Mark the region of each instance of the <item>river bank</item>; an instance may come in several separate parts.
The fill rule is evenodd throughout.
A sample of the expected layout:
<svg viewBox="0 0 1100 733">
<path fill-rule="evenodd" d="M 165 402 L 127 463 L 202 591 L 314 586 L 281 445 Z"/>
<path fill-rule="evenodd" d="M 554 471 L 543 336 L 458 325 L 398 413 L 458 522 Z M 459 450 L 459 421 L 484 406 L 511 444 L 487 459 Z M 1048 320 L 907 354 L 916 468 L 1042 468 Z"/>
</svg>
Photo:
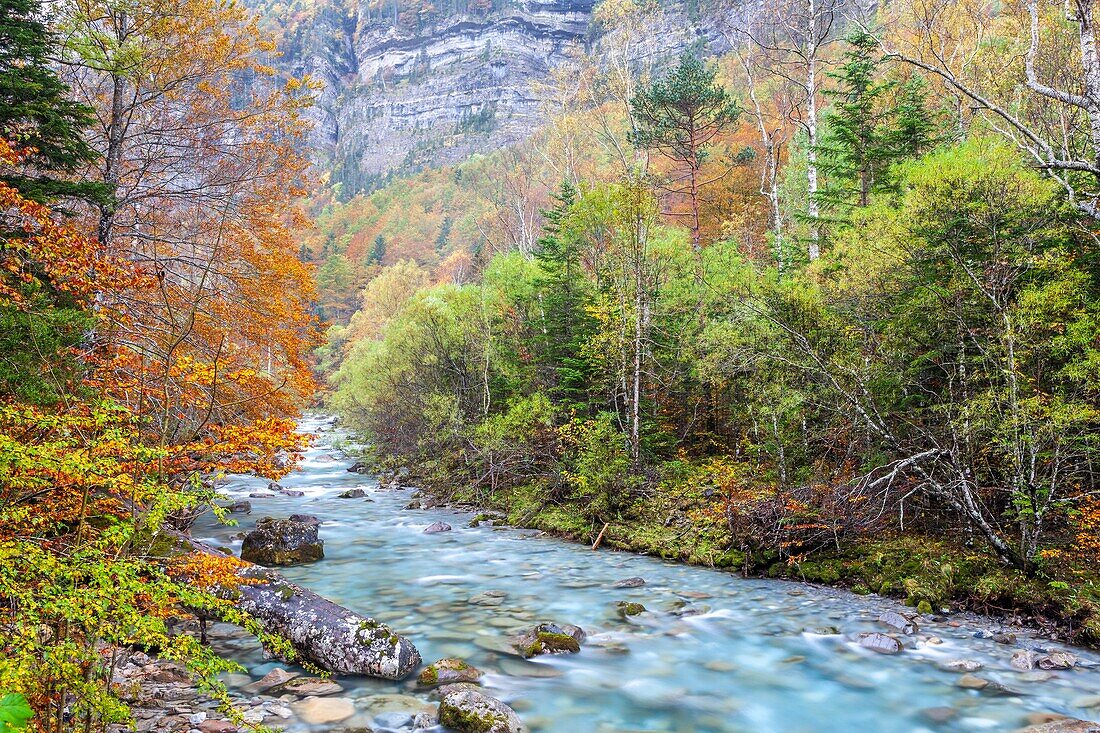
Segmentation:
<svg viewBox="0 0 1100 733">
<path fill-rule="evenodd" d="M 545 493 L 532 486 L 486 494 L 472 491 L 406 467 L 390 468 L 381 474 L 382 485 L 416 489 L 411 506 L 452 506 L 480 514 L 488 521 L 545 532 L 555 537 L 590 546 L 598 540 L 600 548 L 630 552 L 739 574 L 745 577 L 780 579 L 841 588 L 862 596 L 877 595 L 897 599 L 926 615 L 968 611 L 1005 623 L 1031 628 L 1045 637 L 1093 648 L 1100 640 L 1100 591 L 1092 577 L 1079 574 L 1072 584 L 1042 575 L 1030 577 L 997 561 L 980 543 L 968 548 L 930 535 L 883 533 L 835 545 L 826 544 L 801 557 L 785 557 L 775 550 L 750 549 L 702 508 L 712 505 L 711 497 L 684 487 L 677 493 L 653 496 L 629 506 L 619 520 L 603 524 L 587 519 L 583 507 L 564 498 L 546 502 Z"/>
</svg>

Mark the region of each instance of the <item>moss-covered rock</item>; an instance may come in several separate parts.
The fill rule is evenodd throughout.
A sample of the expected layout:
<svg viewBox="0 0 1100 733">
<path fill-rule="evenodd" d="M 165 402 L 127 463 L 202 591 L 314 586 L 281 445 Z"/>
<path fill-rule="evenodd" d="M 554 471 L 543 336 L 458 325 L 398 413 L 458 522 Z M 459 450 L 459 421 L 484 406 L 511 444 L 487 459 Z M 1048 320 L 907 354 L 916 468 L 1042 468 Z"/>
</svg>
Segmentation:
<svg viewBox="0 0 1100 733">
<path fill-rule="evenodd" d="M 639 615 L 647 611 L 645 607 L 642 603 L 623 601 L 617 602 L 616 610 L 619 616 L 625 619 L 626 618 Z"/>
<path fill-rule="evenodd" d="M 576 653 L 580 651 L 580 645 L 586 637 L 585 632 L 578 627 L 566 624 L 560 625 L 549 623 L 544 623 L 519 635 L 514 641 L 514 646 L 521 656 L 528 658 L 545 654 Z"/>
<path fill-rule="evenodd" d="M 308 521 L 296 521 L 292 519 L 274 519 L 266 517 L 258 522 L 255 529 L 245 536 L 241 550 L 241 556 L 244 560 L 266 566 L 288 566 L 317 561 L 324 557 L 324 543 L 318 536 L 318 523 Z"/>
<path fill-rule="evenodd" d="M 441 700 L 439 710 L 440 723 L 445 727 L 463 733 L 527 733 L 527 728 L 513 710 L 500 701 L 474 689 L 460 688 L 445 692 Z"/>
<path fill-rule="evenodd" d="M 418 684 L 422 687 L 431 687 L 459 683 L 477 683 L 484 673 L 460 659 L 444 658 L 428 666 L 418 675 Z"/>
</svg>

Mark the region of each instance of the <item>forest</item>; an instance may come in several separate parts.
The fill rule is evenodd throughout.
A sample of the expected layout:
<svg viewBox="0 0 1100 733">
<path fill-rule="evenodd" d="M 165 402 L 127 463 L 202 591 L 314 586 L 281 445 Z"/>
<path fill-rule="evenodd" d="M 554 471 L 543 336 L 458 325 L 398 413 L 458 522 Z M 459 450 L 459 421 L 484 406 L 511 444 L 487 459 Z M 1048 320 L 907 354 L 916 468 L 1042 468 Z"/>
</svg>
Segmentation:
<svg viewBox="0 0 1100 733">
<path fill-rule="evenodd" d="M 298 427 L 308 409 L 334 415 L 367 446 L 359 458 L 386 481 L 418 488 L 420 503 L 441 502 L 569 540 L 753 576 L 800 580 L 898 600 L 927 617 L 966 609 L 1042 628 L 1073 644 L 1100 644 L 1100 55 L 1091 0 L 907 0 L 868 7 L 844 0 L 765 0 L 761 3 L 606 0 L 592 4 L 589 39 L 529 88 L 541 109 L 525 140 L 419 170 L 356 174 L 364 190 L 342 192 L 331 156 L 314 148 L 314 107 L 325 85 L 311 74 L 310 23 L 329 15 L 358 34 L 405 40 L 449 22 L 489 23 L 553 3 L 428 0 L 239 3 L 220 0 L 0 0 L 0 732 L 124 731 L 136 724 L 116 671 L 135 649 L 178 664 L 242 731 L 260 723 L 237 714 L 225 680 L 243 667 L 205 641 L 208 618 L 243 626 L 280 659 L 314 663 L 240 604 L 250 562 L 188 545 L 191 527 L 211 517 L 233 525 L 224 482 L 243 474 L 277 487 L 312 442 Z M 667 54 L 651 30 L 671 11 L 707 25 L 707 36 Z M 453 136 L 477 142 L 491 130 L 495 106 L 464 114 Z"/>
</svg>

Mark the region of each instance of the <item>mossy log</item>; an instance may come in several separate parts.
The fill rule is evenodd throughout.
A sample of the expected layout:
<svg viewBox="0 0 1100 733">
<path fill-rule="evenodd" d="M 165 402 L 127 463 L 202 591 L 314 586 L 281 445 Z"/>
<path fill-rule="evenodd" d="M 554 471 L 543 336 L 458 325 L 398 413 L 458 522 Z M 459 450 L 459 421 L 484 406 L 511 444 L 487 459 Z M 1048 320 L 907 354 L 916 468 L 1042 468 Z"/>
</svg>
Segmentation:
<svg viewBox="0 0 1100 733">
<path fill-rule="evenodd" d="M 367 676 L 393 680 L 404 679 L 417 669 L 422 660 L 417 648 L 407 639 L 380 622 L 352 611 L 289 581 L 276 571 L 248 563 L 237 575 L 250 581 L 219 594 L 233 599 L 239 608 L 253 617 L 269 632 L 280 636 L 290 643 L 300 659 L 332 673 Z M 179 551 L 198 551 L 210 554 L 223 554 L 214 548 L 184 535 L 173 533 Z"/>
</svg>

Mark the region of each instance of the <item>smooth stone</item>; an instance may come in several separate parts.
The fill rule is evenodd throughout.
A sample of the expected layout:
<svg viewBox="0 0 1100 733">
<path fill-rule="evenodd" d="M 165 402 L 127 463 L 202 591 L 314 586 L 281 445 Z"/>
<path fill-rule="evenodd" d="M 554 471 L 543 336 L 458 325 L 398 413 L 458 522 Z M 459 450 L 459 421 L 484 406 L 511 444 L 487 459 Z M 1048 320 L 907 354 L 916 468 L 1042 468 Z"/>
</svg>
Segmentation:
<svg viewBox="0 0 1100 733">
<path fill-rule="evenodd" d="M 432 534 L 452 531 L 452 526 L 444 522 L 435 522 L 427 527 L 424 531 L 425 534 Z"/>
<path fill-rule="evenodd" d="M 880 633 L 875 632 L 871 633 L 864 633 L 857 636 L 857 642 L 862 647 L 881 654 L 893 655 L 901 653 L 904 647 L 900 641 L 894 638 Z"/>
<path fill-rule="evenodd" d="M 413 716 L 406 712 L 385 712 L 377 715 L 372 719 L 374 724 L 383 728 L 398 729 L 408 727 L 413 724 Z"/>
<path fill-rule="evenodd" d="M 471 604 L 485 606 L 499 606 L 505 601 L 507 594 L 502 591 L 490 590 L 472 596 L 467 602 Z"/>
<path fill-rule="evenodd" d="M 460 659 L 450 658 L 443 658 L 426 667 L 419 675 L 417 679 L 419 685 L 425 687 L 431 687 L 464 682 L 475 683 L 484 675 L 481 671 Z"/>
<path fill-rule="evenodd" d="M 1051 722 L 1028 726 L 1019 733 L 1100 733 L 1100 724 L 1092 722 L 1068 718 L 1062 718 Z"/>
<path fill-rule="evenodd" d="M 321 725 L 343 721 L 355 714 L 355 704 L 348 698 L 316 697 L 306 699 L 292 705 L 292 709 L 303 722 L 312 725 Z"/>
<path fill-rule="evenodd" d="M 261 694 L 280 686 L 300 676 L 301 674 L 276 667 L 259 680 L 243 687 L 242 691 L 248 694 Z"/>
<path fill-rule="evenodd" d="M 899 613 L 892 611 L 887 611 L 879 616 L 878 621 L 883 624 L 903 633 L 910 636 L 920 630 L 914 620 Z"/>
<path fill-rule="evenodd" d="M 956 686 L 965 689 L 969 689 L 982 690 L 991 684 L 988 680 L 969 674 L 965 674 L 956 682 Z"/>
<path fill-rule="evenodd" d="M 982 669 L 983 663 L 974 660 L 962 659 L 954 659 L 940 664 L 939 667 L 945 671 L 970 673 Z"/>
<path fill-rule="evenodd" d="M 1033 670 L 1020 675 L 1020 680 L 1027 682 L 1045 682 L 1052 679 L 1056 676 L 1049 671 L 1041 670 Z"/>
<path fill-rule="evenodd" d="M 280 692 L 298 695 L 303 697 L 312 696 L 323 696 L 335 694 L 343 691 L 343 687 L 333 681 L 319 678 L 306 678 L 298 677 L 283 685 Z"/>
<path fill-rule="evenodd" d="M 1035 652 L 1030 650 L 1019 650 L 1013 653 L 1010 664 L 1015 669 L 1027 671 L 1035 668 L 1039 659 L 1039 655 Z"/>
<path fill-rule="evenodd" d="M 942 707 L 933 707 L 924 709 L 920 711 L 921 717 L 936 725 L 941 725 L 957 717 L 959 713 L 955 708 L 940 706 Z"/>
</svg>

